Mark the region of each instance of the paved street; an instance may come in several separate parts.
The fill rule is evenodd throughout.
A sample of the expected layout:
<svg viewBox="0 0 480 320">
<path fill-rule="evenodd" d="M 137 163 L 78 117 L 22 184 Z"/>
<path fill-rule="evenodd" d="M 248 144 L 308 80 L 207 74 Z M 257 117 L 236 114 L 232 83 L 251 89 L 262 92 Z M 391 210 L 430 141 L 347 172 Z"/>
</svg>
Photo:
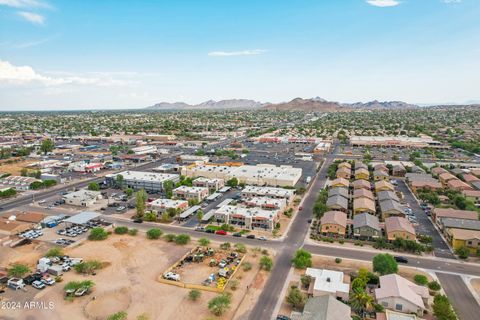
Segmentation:
<svg viewBox="0 0 480 320">
<path fill-rule="evenodd" d="M 434 252 L 435 256 L 445 258 L 455 259 L 455 257 L 450 250 L 448 246 L 437 230 L 433 225 L 431 221 L 419 205 L 412 193 L 403 180 L 397 179 L 398 185 L 397 190 L 403 192 L 405 199 L 409 204 L 415 215 L 419 224 L 416 228 L 417 233 L 430 236 L 432 237 L 432 244 L 434 248 Z"/>
<path fill-rule="evenodd" d="M 446 294 L 449 298 L 459 318 L 465 320 L 474 320 L 480 318 L 480 307 L 476 301 L 466 285 L 460 276 L 442 273 L 437 273 L 437 277 L 438 277 L 441 283 L 444 288 Z"/>
</svg>

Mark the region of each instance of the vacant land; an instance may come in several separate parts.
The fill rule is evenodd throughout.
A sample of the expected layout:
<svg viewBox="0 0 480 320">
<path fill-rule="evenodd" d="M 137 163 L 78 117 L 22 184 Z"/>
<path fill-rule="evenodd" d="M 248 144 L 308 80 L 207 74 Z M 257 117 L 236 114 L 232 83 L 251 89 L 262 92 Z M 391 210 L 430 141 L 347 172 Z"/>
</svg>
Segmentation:
<svg viewBox="0 0 480 320">
<path fill-rule="evenodd" d="M 51 310 L 9 310 L 4 316 L 8 319 L 64 319 L 65 315 L 69 315 L 69 319 L 106 319 L 110 314 L 120 311 L 126 311 L 130 318 L 134 319 L 141 314 L 147 314 L 150 319 L 207 319 L 215 317 L 207 309 L 208 301 L 218 294 L 211 292 L 202 292 L 200 298 L 195 302 L 187 299 L 190 290 L 156 282 L 158 275 L 189 251 L 195 245 L 180 246 L 160 240 L 147 240 L 142 232 L 135 236 L 126 236 L 111 235 L 107 240 L 99 242 L 88 241 L 64 252 L 72 257 L 81 257 L 86 260 L 94 259 L 104 262 L 105 268 L 97 272 L 96 276 L 84 276 L 71 271 L 64 275 L 63 282 L 39 291 L 29 286 L 27 292 L 15 292 L 14 296 L 9 288 L 6 294 L 19 299 L 35 295 L 33 300 L 40 301 L 53 302 L 55 307 Z M 232 290 L 229 285 L 225 291 L 232 293 L 232 301 L 230 309 L 222 316 L 215 319 L 245 319 L 261 291 L 268 276 L 267 272 L 259 270 L 258 263 L 261 253 L 248 253 L 244 261 L 252 263 L 252 270 L 244 271 L 242 267 L 234 277 L 238 282 L 238 288 Z M 64 284 L 73 280 L 89 279 L 96 282 L 92 294 L 69 301 L 64 299 L 63 288 Z M 29 254 L 27 259 L 21 255 L 28 252 L 28 248 L 21 248 L 22 254 L 10 254 L 8 258 L 9 262 L 20 261 L 33 265 L 40 256 L 40 250 L 36 250 Z"/>
<path fill-rule="evenodd" d="M 7 160 L 3 160 L 0 164 L 0 172 L 3 172 L 8 173 L 12 175 L 20 175 L 21 173 L 21 169 L 32 163 L 37 162 L 35 161 L 23 161 L 18 158 L 12 158 Z"/>
</svg>

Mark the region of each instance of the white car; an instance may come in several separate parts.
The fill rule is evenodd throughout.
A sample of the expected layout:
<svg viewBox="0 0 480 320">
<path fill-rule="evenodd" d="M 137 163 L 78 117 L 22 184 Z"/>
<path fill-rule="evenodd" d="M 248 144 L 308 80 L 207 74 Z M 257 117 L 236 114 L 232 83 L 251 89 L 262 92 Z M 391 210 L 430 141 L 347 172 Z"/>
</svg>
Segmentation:
<svg viewBox="0 0 480 320">
<path fill-rule="evenodd" d="M 258 238 L 258 240 L 267 241 L 267 238 L 263 236 L 262 236 Z"/>
<path fill-rule="evenodd" d="M 40 290 L 45 288 L 45 284 L 41 281 L 36 280 L 36 282 L 35 280 L 32 284 L 32 286 L 35 288 Z"/>
<path fill-rule="evenodd" d="M 217 265 L 221 268 L 222 268 L 226 267 L 227 263 L 225 260 L 221 260 L 221 262 Z"/>
<path fill-rule="evenodd" d="M 53 278 L 49 277 L 43 277 L 41 281 L 45 284 L 49 285 L 50 286 L 54 284 L 55 284 L 55 280 Z"/>
<path fill-rule="evenodd" d="M 169 272 L 164 275 L 164 277 L 165 279 L 170 280 L 176 281 L 180 281 L 180 275 L 172 272 Z"/>
</svg>

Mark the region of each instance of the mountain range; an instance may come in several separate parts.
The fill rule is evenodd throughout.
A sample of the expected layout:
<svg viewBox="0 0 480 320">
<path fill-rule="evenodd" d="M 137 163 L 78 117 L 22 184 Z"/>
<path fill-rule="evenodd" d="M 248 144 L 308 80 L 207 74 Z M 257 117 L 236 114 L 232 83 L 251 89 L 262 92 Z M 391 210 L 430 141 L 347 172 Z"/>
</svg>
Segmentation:
<svg viewBox="0 0 480 320">
<path fill-rule="evenodd" d="M 376 100 L 368 102 L 344 103 L 326 100 L 320 97 L 310 98 L 311 99 L 296 98 L 288 102 L 274 103 L 262 103 L 254 100 L 244 99 L 233 99 L 216 101 L 214 100 L 209 100 L 199 104 L 192 105 L 182 102 L 176 102 L 172 103 L 166 102 L 161 102 L 147 108 L 149 109 L 158 110 L 184 110 L 201 109 L 212 110 L 235 109 L 260 109 L 284 111 L 326 112 L 343 112 L 359 110 L 372 110 L 405 109 L 419 108 L 420 106 L 400 101 L 385 101 L 381 102 Z"/>
</svg>

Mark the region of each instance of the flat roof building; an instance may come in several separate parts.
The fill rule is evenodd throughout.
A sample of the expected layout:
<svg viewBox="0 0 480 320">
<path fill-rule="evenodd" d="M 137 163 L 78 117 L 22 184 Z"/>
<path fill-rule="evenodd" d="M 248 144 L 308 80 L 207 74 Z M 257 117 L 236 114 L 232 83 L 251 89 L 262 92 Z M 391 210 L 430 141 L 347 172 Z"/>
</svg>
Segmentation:
<svg viewBox="0 0 480 320">
<path fill-rule="evenodd" d="M 175 174 L 155 173 L 151 172 L 133 171 L 125 171 L 115 174 L 110 174 L 105 176 L 106 183 L 112 186 L 118 183 L 117 176 L 120 175 L 124 178 L 121 181 L 121 187 L 127 187 L 132 188 L 136 190 L 140 189 L 144 189 L 147 191 L 156 191 L 158 192 L 163 191 L 163 185 L 165 181 L 179 182 L 179 175 Z"/>
</svg>

